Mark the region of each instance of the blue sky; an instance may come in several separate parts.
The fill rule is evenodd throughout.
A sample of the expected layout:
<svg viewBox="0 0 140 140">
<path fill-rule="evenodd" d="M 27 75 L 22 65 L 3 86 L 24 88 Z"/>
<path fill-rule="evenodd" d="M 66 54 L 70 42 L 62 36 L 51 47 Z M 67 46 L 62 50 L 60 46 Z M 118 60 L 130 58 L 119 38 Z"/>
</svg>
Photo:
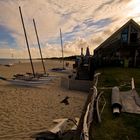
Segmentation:
<svg viewBox="0 0 140 140">
<path fill-rule="evenodd" d="M 7 47 L 10 48 L 16 48 L 16 42 L 15 38 L 11 35 L 13 33 L 9 30 L 7 30 L 9 29 L 4 26 L 1 26 L 0 24 L 0 46 L 4 45 L 2 44 L 7 44 Z"/>
<path fill-rule="evenodd" d="M 32 57 L 39 57 L 39 52 L 38 48 L 32 20 L 34 18 L 36 22 L 42 50 L 43 52 L 43 57 L 61 56 L 60 37 L 59 31 L 61 27 L 62 32 L 64 48 L 64 54 L 65 56 L 77 54 L 80 54 L 80 48 L 83 47 L 84 51 L 88 45 L 91 52 L 99 45 L 108 37 L 121 26 L 130 19 L 133 18 L 136 22 L 140 23 L 140 9 L 139 11 L 140 0 L 100 0 L 96 1 L 90 0 L 85 1 L 85 0 L 37 0 L 0 0 L 0 58 L 4 58 L 9 57 L 11 52 L 15 58 L 28 58 L 28 54 L 22 25 L 19 13 L 18 7 L 21 6 L 26 29 L 28 37 L 29 43 L 31 49 Z"/>
</svg>

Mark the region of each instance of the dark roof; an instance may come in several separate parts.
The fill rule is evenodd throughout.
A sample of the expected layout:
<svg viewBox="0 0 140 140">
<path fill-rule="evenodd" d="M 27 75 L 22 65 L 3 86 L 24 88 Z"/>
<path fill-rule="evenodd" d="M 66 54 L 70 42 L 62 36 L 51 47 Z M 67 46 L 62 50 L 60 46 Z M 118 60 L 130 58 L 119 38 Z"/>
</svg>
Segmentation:
<svg viewBox="0 0 140 140">
<path fill-rule="evenodd" d="M 132 19 L 131 19 L 126 23 L 114 33 L 102 43 L 94 50 L 96 51 L 105 45 L 108 44 L 109 41 L 111 41 L 111 39 L 124 29 L 126 27 L 130 24 L 132 24 L 138 28 L 140 31 L 140 25 L 137 23 Z"/>
</svg>

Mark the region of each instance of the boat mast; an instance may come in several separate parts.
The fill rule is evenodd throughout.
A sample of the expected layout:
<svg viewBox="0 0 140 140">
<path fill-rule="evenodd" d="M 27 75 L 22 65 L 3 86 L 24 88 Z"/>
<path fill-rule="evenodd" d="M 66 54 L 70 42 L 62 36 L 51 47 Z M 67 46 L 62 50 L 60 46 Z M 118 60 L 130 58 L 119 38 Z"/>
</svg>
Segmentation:
<svg viewBox="0 0 140 140">
<path fill-rule="evenodd" d="M 60 35 L 61 43 L 62 55 L 63 67 L 64 70 L 64 60 L 63 51 L 63 47 L 62 36 L 61 27 L 60 29 Z"/>
<path fill-rule="evenodd" d="M 37 31 L 35 20 L 33 18 L 33 22 L 36 35 L 37 40 L 40 53 L 42 64 L 44 72 L 45 75 L 46 73 L 46 71 L 44 63 L 41 49 L 40 44 L 40 43 Z"/>
<path fill-rule="evenodd" d="M 32 71 L 35 78 L 35 73 L 33 64 L 30 51 L 29 45 L 28 41 L 25 27 L 22 14 L 21 7 L 19 5 L 19 9 L 22 23 L 25 37 L 26 42 L 28 50 L 30 61 L 32 69 Z"/>
</svg>

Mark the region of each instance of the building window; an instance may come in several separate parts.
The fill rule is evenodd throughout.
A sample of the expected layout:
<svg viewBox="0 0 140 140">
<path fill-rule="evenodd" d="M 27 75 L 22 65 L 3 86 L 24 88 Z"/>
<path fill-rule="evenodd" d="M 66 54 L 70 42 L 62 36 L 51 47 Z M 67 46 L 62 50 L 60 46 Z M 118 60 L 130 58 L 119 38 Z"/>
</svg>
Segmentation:
<svg viewBox="0 0 140 140">
<path fill-rule="evenodd" d="M 122 34 L 122 42 L 127 42 L 128 38 L 128 35 L 126 34 Z"/>
<path fill-rule="evenodd" d="M 136 42 L 137 41 L 138 33 L 137 29 L 132 26 L 131 27 L 130 38 L 130 42 Z"/>
<path fill-rule="evenodd" d="M 122 31 L 121 38 L 121 39 L 123 43 L 127 43 L 128 41 L 128 28 L 126 28 Z"/>
</svg>

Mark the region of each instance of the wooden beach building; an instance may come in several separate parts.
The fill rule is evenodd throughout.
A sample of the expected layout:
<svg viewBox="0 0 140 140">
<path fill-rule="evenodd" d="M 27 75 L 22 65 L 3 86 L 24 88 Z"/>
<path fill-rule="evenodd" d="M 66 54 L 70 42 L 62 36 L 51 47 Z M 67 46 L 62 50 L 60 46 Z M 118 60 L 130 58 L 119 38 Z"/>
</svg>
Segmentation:
<svg viewBox="0 0 140 140">
<path fill-rule="evenodd" d="M 130 19 L 130 20 L 114 33 L 107 39 L 94 50 L 94 56 L 95 62 L 97 67 L 114 66 L 134 67 L 139 67 L 140 65 L 140 25 L 137 23 L 132 19 Z"/>
</svg>

